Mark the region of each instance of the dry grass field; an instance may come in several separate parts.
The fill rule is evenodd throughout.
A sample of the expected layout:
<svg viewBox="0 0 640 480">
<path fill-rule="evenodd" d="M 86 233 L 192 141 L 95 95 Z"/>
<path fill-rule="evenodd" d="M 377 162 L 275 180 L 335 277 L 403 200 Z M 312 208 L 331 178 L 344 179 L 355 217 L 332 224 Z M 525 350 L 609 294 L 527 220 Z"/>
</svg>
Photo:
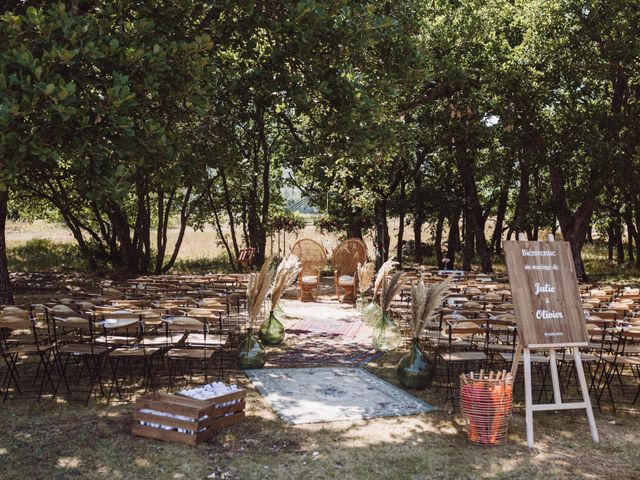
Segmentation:
<svg viewBox="0 0 640 480">
<path fill-rule="evenodd" d="M 8 222 L 6 232 L 7 244 L 9 248 L 21 245 L 33 239 L 43 239 L 62 244 L 74 244 L 75 240 L 70 232 L 64 225 L 41 221 L 33 222 Z M 195 230 L 188 228 L 178 257 L 183 260 L 190 260 L 202 258 L 216 258 L 227 253 L 219 240 L 218 235 L 214 228 L 208 227 L 203 231 Z M 289 251 L 298 238 L 310 238 L 317 241 L 330 251 L 339 243 L 339 238 L 332 234 L 324 234 L 311 224 L 295 234 L 287 234 L 285 239 L 279 243 L 277 238 L 268 239 L 268 250 L 278 254 L 278 249 Z M 398 221 L 394 220 L 390 222 L 390 234 L 392 238 L 391 248 L 396 249 L 395 241 L 398 225 Z M 173 228 L 168 231 L 169 243 L 172 247 L 178 234 L 178 228 Z M 365 239 L 369 251 L 373 253 L 373 239 L 370 233 Z M 413 233 L 410 228 L 405 230 L 405 240 L 413 239 Z M 427 228 L 425 227 L 424 235 L 428 234 Z M 152 241 L 156 237 L 152 232 Z"/>
</svg>

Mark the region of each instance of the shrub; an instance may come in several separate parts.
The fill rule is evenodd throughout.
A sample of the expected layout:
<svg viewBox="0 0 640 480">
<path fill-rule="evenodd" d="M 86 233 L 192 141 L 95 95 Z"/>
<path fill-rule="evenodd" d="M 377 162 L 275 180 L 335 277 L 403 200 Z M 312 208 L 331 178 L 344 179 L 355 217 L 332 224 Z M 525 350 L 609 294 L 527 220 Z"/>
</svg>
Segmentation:
<svg viewBox="0 0 640 480">
<path fill-rule="evenodd" d="M 284 230 L 287 233 L 292 233 L 305 228 L 305 221 L 302 215 L 297 212 L 285 210 L 281 210 L 272 213 L 270 217 L 270 230 L 275 232 Z"/>
<path fill-rule="evenodd" d="M 7 248 L 8 263 L 10 271 L 35 272 L 48 272 L 71 271 L 86 270 L 86 263 L 81 254 L 77 245 L 64 243 L 56 243 L 47 239 L 36 238 L 28 241 L 24 244 Z"/>
<path fill-rule="evenodd" d="M 208 258 L 204 257 L 192 259 L 178 259 L 171 270 L 171 273 L 191 274 L 216 273 L 225 273 L 230 272 L 233 270 L 225 253 L 214 258 Z"/>
</svg>

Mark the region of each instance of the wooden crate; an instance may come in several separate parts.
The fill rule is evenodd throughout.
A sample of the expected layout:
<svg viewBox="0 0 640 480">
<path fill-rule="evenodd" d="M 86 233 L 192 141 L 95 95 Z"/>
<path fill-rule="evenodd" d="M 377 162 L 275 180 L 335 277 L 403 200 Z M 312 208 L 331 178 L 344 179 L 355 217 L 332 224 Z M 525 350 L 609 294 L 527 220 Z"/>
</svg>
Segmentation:
<svg viewBox="0 0 640 480">
<path fill-rule="evenodd" d="M 151 393 L 136 400 L 133 418 L 132 434 L 138 436 L 173 442 L 185 443 L 194 446 L 211 438 L 215 432 L 221 428 L 241 422 L 246 417 L 244 413 L 246 390 L 239 390 L 235 392 L 208 400 L 198 400 L 183 396 L 163 393 Z M 168 430 L 140 424 L 141 421 L 148 422 L 191 431 L 186 433 L 175 430 Z M 141 412 L 146 409 L 187 417 L 194 420 L 179 419 L 160 415 L 153 413 Z M 219 406 L 238 399 L 237 403 L 226 406 Z"/>
</svg>

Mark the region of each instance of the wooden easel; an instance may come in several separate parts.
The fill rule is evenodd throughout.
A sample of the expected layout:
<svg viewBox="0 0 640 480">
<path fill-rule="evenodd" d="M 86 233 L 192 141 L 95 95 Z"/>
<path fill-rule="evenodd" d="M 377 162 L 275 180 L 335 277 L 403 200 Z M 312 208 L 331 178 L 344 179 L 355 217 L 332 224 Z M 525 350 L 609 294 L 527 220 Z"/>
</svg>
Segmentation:
<svg viewBox="0 0 640 480">
<path fill-rule="evenodd" d="M 521 356 L 523 361 L 525 388 L 525 399 L 527 442 L 529 448 L 534 448 L 533 412 L 539 411 L 585 409 L 589 424 L 593 441 L 599 443 L 599 438 L 581 358 L 579 347 L 586 347 L 587 343 L 580 342 L 561 344 L 552 346 L 543 344 L 530 344 L 525 346 L 521 336 L 514 355 L 511 372 L 515 380 Z M 531 368 L 531 349 L 546 349 L 549 354 L 549 366 L 551 374 L 554 402 L 546 404 L 533 404 L 533 400 Z M 583 400 L 583 402 L 563 403 L 561 394 L 556 356 L 556 348 L 572 348 L 575 365 Z M 519 241 L 525 240 L 523 234 L 519 234 Z M 554 241 L 553 235 L 549 235 L 548 241 Z"/>
<path fill-rule="evenodd" d="M 523 348 L 519 343 L 514 355 L 511 372 L 515 380 L 520 359 L 523 354 L 523 362 L 525 386 L 525 403 L 527 438 L 527 444 L 529 448 L 534 448 L 533 411 L 585 409 L 589 424 L 593 441 L 599 443 L 599 437 L 588 390 L 580 353 L 578 346 L 572 348 L 578 378 L 583 399 L 583 402 L 564 403 L 562 402 L 556 358 L 555 348 L 545 348 L 549 353 L 549 366 L 551 373 L 554 403 L 544 404 L 533 404 L 532 396 L 531 353 L 531 348 L 544 348 L 541 346 L 533 345 Z"/>
</svg>

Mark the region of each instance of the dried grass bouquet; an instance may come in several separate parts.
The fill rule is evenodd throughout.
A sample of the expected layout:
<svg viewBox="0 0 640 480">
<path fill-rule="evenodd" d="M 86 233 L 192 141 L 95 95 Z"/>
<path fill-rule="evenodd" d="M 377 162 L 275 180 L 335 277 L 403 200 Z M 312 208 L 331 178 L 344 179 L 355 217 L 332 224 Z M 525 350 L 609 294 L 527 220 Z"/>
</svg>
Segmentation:
<svg viewBox="0 0 640 480">
<path fill-rule="evenodd" d="M 436 315 L 436 309 L 441 305 L 449 290 L 449 286 L 454 278 L 454 274 L 450 274 L 444 281 L 427 287 L 424 282 L 422 277 L 411 289 L 412 301 L 412 318 L 411 325 L 413 333 L 413 338 L 419 338 L 422 333 L 427 327 L 430 321 L 434 319 Z"/>
<path fill-rule="evenodd" d="M 361 295 L 364 295 L 365 293 L 371 285 L 375 276 L 375 264 L 371 262 L 368 262 L 363 264 L 359 263 L 357 268 L 358 282 L 358 287 Z"/>
<path fill-rule="evenodd" d="M 301 270 L 301 265 L 297 256 L 293 255 L 288 255 L 278 266 L 275 275 L 271 296 L 271 311 L 273 311 L 287 288 L 294 282 Z"/>
<path fill-rule="evenodd" d="M 253 329 L 256 325 L 262 307 L 272 282 L 273 274 L 271 268 L 273 261 L 273 257 L 268 257 L 262 266 L 261 270 L 250 274 L 247 289 L 247 306 L 249 317 L 249 328 Z"/>
</svg>

